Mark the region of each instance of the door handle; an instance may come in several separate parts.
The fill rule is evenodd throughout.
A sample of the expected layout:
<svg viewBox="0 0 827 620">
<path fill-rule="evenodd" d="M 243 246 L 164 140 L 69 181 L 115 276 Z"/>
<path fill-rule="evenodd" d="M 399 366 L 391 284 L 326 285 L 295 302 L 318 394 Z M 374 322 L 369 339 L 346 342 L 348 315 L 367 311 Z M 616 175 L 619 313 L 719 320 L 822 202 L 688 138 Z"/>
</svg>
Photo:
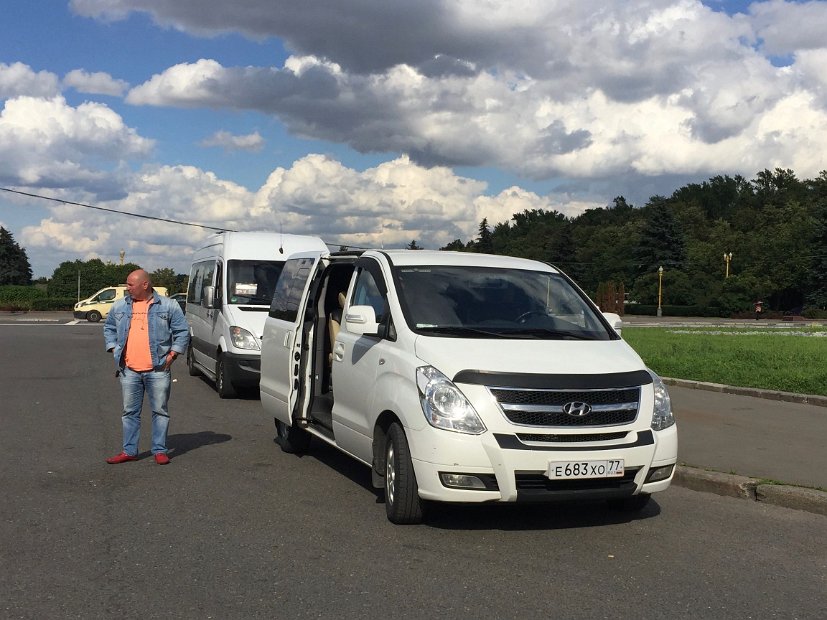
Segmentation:
<svg viewBox="0 0 827 620">
<path fill-rule="evenodd" d="M 340 342 L 336 342 L 334 349 L 334 360 L 339 361 L 344 360 L 345 348 L 344 344 Z"/>
</svg>

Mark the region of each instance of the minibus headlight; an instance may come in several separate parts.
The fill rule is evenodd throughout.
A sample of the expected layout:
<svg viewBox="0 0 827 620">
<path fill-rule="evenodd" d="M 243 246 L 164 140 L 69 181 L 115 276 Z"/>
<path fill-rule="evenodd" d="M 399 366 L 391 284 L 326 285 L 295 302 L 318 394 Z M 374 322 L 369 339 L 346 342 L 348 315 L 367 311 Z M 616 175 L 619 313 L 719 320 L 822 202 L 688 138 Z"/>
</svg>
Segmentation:
<svg viewBox="0 0 827 620">
<path fill-rule="evenodd" d="M 240 349 L 257 350 L 261 350 L 255 337 L 247 330 L 237 326 L 230 326 L 230 333 L 233 346 Z"/>
<path fill-rule="evenodd" d="M 486 428 L 472 405 L 456 385 L 438 370 L 430 366 L 416 368 L 416 377 L 422 409 L 428 422 L 434 427 L 461 433 L 478 434 L 485 432 Z"/>
<path fill-rule="evenodd" d="M 670 427 L 675 424 L 674 416 L 671 407 L 671 400 L 665 385 L 658 375 L 649 370 L 653 380 L 654 396 L 654 404 L 651 428 L 656 431 L 663 430 Z"/>
</svg>

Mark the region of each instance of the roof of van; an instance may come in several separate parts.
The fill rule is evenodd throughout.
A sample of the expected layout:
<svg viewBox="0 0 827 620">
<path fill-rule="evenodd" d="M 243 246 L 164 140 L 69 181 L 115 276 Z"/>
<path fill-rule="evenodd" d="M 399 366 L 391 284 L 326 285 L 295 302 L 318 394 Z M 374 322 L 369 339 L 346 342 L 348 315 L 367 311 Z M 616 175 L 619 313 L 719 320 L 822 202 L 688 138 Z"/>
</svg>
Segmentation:
<svg viewBox="0 0 827 620">
<path fill-rule="evenodd" d="M 223 232 L 209 236 L 196 252 L 196 257 L 203 257 L 220 254 L 229 260 L 236 259 L 277 259 L 286 260 L 289 255 L 297 252 L 317 250 L 325 251 L 328 247 L 321 238 L 314 236 L 285 234 L 273 232 Z"/>
<path fill-rule="evenodd" d="M 533 260 L 508 256 L 484 254 L 467 252 L 460 252 L 429 250 L 401 250 L 382 250 L 381 253 L 387 254 L 394 265 L 399 266 L 436 265 L 486 266 L 499 268 L 557 272 L 557 270 L 548 264 Z"/>
</svg>

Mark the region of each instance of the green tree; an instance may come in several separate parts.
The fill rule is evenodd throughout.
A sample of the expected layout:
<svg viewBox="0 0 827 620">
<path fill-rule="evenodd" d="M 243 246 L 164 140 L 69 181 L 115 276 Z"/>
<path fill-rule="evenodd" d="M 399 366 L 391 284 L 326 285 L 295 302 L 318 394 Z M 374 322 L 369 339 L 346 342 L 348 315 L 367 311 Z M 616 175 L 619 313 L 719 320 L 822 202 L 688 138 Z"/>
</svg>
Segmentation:
<svg viewBox="0 0 827 620">
<path fill-rule="evenodd" d="M 5 227 L 0 227 L 0 285 L 27 285 L 31 284 L 32 278 L 32 270 L 25 249 L 21 248 L 15 241 L 12 234 Z"/>
<path fill-rule="evenodd" d="M 662 266 L 672 271 L 682 269 L 686 259 L 685 239 L 682 228 L 664 197 L 656 196 L 651 198 L 644 210 L 644 220 L 640 236 L 639 246 L 635 256 L 639 274 L 652 273 Z"/>
<path fill-rule="evenodd" d="M 75 297 L 79 293 L 81 299 L 90 296 L 102 288 L 125 283 L 127 275 L 141 266 L 131 263 L 127 263 L 123 265 L 114 265 L 110 263 L 106 263 L 96 258 L 86 261 L 77 260 L 63 262 L 56 268 L 48 285 L 48 293 L 50 297 Z"/>
<path fill-rule="evenodd" d="M 417 244 L 416 240 L 415 239 L 410 242 L 410 243 L 406 245 L 406 249 L 411 250 L 422 250 L 423 248 Z"/>
<path fill-rule="evenodd" d="M 444 246 L 439 249 L 445 251 L 470 251 L 470 247 L 471 242 L 469 242 L 469 245 L 464 244 L 460 239 L 455 239 L 454 241 L 450 242 Z"/>
<path fill-rule="evenodd" d="M 151 280 L 154 286 L 166 287 L 170 295 L 179 292 L 183 290 L 179 290 L 180 282 L 178 276 L 172 268 L 159 268 L 150 274 Z"/>
<path fill-rule="evenodd" d="M 493 253 L 494 249 L 491 231 L 488 224 L 487 218 L 484 218 L 479 225 L 479 235 L 476 241 L 474 249 L 479 253 Z"/>
</svg>

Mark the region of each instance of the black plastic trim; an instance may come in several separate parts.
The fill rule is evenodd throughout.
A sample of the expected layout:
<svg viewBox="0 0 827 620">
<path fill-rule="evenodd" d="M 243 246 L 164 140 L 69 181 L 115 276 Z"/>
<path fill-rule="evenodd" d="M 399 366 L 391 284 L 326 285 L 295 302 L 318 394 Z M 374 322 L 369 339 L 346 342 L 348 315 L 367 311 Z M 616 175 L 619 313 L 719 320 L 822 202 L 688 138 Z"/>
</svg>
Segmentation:
<svg viewBox="0 0 827 620">
<path fill-rule="evenodd" d="M 453 383 L 464 383 L 499 388 L 522 389 L 569 389 L 573 390 L 594 389 L 627 388 L 651 384 L 653 381 L 651 375 L 645 370 L 616 373 L 598 374 L 541 374 L 519 373 L 504 373 L 476 370 L 464 370 L 457 373 L 453 379 Z"/>
<path fill-rule="evenodd" d="M 526 445 L 519 440 L 516 435 L 495 433 L 494 436 L 500 448 L 508 450 L 551 451 L 589 451 L 614 450 L 646 446 L 654 444 L 654 437 L 651 430 L 637 432 L 637 440 L 631 443 L 600 446 L 582 446 L 578 445 L 552 446 L 546 446 Z"/>
</svg>

